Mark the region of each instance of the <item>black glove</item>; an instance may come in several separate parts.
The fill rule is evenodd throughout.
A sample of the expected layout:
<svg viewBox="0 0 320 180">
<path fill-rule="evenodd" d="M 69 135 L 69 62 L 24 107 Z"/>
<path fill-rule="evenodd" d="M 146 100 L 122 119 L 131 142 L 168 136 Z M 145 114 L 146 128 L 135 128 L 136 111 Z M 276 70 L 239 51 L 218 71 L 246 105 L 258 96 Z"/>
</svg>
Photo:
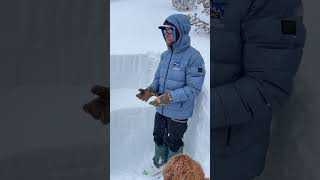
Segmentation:
<svg viewBox="0 0 320 180">
<path fill-rule="evenodd" d="M 109 98 L 109 88 L 103 86 L 97 85 L 96 85 L 92 87 L 91 90 L 92 93 L 99 96 L 100 97 L 107 99 Z"/>
<path fill-rule="evenodd" d="M 99 96 L 96 98 L 83 106 L 83 110 L 87 113 L 91 115 L 94 119 L 99 120 L 104 124 L 108 124 L 110 121 L 110 106 L 109 101 L 110 103 L 109 91 L 110 93 L 109 88 L 97 85 L 91 89 L 91 92 Z"/>
</svg>

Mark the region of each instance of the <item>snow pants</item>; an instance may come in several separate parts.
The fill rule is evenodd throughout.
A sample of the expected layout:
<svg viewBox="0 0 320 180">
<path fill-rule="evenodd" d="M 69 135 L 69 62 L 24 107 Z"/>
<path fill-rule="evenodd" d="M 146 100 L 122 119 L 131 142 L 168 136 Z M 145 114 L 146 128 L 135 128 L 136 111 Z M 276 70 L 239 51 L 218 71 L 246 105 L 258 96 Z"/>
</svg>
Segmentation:
<svg viewBox="0 0 320 180">
<path fill-rule="evenodd" d="M 153 134 L 155 143 L 160 146 L 162 145 L 166 145 L 171 151 L 176 152 L 177 152 L 180 147 L 184 145 L 183 140 L 183 136 L 187 129 L 187 119 L 185 120 L 177 120 L 164 116 L 157 112 L 155 115 L 154 124 Z"/>
</svg>

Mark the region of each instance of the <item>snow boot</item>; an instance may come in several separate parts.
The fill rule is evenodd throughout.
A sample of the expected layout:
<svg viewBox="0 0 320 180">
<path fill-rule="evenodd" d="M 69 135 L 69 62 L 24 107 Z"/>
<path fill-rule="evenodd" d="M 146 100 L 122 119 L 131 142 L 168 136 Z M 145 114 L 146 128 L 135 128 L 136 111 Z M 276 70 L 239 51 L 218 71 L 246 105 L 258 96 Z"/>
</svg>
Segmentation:
<svg viewBox="0 0 320 180">
<path fill-rule="evenodd" d="M 156 167 L 159 168 L 164 164 L 167 162 L 168 156 L 168 147 L 164 145 L 159 145 L 155 144 L 155 153 L 153 158 L 153 162 Z M 161 163 L 160 161 L 161 158 Z"/>
<path fill-rule="evenodd" d="M 170 147 L 168 151 L 168 156 L 167 160 L 168 160 L 174 156 L 180 154 L 184 153 L 183 152 L 183 146 L 182 146 L 176 151 L 178 152 L 171 151 Z"/>
<path fill-rule="evenodd" d="M 151 163 L 151 160 L 150 163 L 149 162 L 145 168 L 144 168 L 142 173 L 143 175 L 143 176 L 147 177 L 151 177 L 153 179 L 160 179 L 160 178 L 162 175 L 162 171 L 161 167 L 159 168 L 154 165 L 154 163 Z"/>
</svg>

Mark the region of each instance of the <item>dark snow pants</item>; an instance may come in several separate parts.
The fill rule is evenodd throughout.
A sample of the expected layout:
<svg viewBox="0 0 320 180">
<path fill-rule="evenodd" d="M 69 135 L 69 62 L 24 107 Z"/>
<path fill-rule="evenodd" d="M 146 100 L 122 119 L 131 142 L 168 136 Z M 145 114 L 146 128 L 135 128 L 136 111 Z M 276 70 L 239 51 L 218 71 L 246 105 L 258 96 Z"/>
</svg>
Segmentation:
<svg viewBox="0 0 320 180">
<path fill-rule="evenodd" d="M 182 141 L 184 133 L 186 132 L 187 128 L 187 119 L 185 120 L 177 120 L 169 118 L 158 113 L 155 114 L 154 125 L 153 135 L 154 137 L 154 142 L 158 145 L 163 145 L 163 144 L 170 148 L 171 151 L 176 152 L 177 152 L 180 147 L 184 145 L 183 141 Z"/>
</svg>

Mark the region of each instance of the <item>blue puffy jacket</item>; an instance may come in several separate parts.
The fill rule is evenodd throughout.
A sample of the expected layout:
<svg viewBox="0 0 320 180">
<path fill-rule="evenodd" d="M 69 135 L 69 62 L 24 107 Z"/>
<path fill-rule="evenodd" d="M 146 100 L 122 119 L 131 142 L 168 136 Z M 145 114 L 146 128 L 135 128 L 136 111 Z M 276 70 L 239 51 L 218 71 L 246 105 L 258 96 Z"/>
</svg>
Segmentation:
<svg viewBox="0 0 320 180">
<path fill-rule="evenodd" d="M 193 115 L 194 103 L 196 96 L 200 93 L 204 81 L 205 73 L 204 61 L 200 54 L 197 50 L 190 46 L 190 38 L 188 34 L 191 28 L 191 25 L 189 19 L 186 15 L 179 14 L 175 14 L 168 17 L 166 20 L 176 26 L 180 35 L 178 40 L 173 44 L 172 48 L 168 47 L 168 50 L 162 53 L 160 62 L 156 71 L 154 79 L 150 87 L 154 90 L 161 94 L 168 92 L 172 95 L 173 102 L 156 108 L 157 112 L 167 117 L 182 120 L 188 119 Z"/>
</svg>

